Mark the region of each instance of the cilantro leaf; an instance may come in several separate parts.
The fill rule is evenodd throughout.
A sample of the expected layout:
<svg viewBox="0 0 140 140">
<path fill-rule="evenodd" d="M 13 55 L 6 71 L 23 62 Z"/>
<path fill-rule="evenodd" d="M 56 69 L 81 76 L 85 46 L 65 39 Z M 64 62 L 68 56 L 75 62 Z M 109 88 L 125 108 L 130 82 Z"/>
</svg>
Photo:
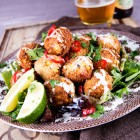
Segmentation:
<svg viewBox="0 0 140 140">
<path fill-rule="evenodd" d="M 96 48 L 95 52 L 94 61 L 98 61 L 102 59 L 101 56 L 101 50 L 102 46 L 100 44 L 99 47 Z"/>
<path fill-rule="evenodd" d="M 82 48 L 87 48 L 87 44 L 83 42 L 81 44 Z"/>
<path fill-rule="evenodd" d="M 94 45 L 90 43 L 89 50 L 89 54 L 88 52 L 87 56 L 92 59 L 92 56 L 95 48 Z"/>
<path fill-rule="evenodd" d="M 40 47 L 37 47 L 31 50 L 28 50 L 27 52 L 28 56 L 29 54 L 30 60 L 38 60 L 44 53 L 44 49 Z"/>
<path fill-rule="evenodd" d="M 98 40 L 95 38 L 97 38 L 95 33 L 91 32 L 87 34 L 88 36 L 92 38 L 93 42 L 94 41 Z"/>
<path fill-rule="evenodd" d="M 42 35 L 42 42 L 44 42 L 44 40 L 46 37 L 48 33 L 49 32 L 43 32 Z"/>
<path fill-rule="evenodd" d="M 50 83 L 53 89 L 58 83 L 59 85 L 60 81 L 56 80 L 52 80 L 54 79 L 50 80 Z"/>
<path fill-rule="evenodd" d="M 134 57 L 139 55 L 139 51 L 137 50 L 133 51 L 130 53 L 130 55 L 133 60 Z"/>
</svg>

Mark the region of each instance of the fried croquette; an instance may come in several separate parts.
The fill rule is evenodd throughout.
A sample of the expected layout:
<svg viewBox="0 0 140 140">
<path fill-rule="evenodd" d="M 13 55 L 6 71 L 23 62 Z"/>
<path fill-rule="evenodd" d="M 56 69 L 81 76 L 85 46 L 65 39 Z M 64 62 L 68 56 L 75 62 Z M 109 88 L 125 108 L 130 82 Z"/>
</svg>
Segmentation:
<svg viewBox="0 0 140 140">
<path fill-rule="evenodd" d="M 66 105 L 70 104 L 73 100 L 73 99 L 75 96 L 75 89 L 74 85 L 71 80 L 67 79 L 69 78 L 64 77 L 60 76 L 62 77 L 58 77 L 54 79 L 52 79 L 50 80 L 45 82 L 44 84 L 48 92 L 47 92 L 49 97 L 49 101 L 51 105 L 58 107 L 65 105 Z"/>
<path fill-rule="evenodd" d="M 65 27 L 60 27 L 56 29 L 53 32 L 45 38 L 44 42 L 44 46 L 45 48 L 48 52 L 48 54 L 51 54 L 61 56 L 59 55 L 63 56 L 67 53 L 69 52 L 71 45 L 73 40 L 71 32 Z"/>
<path fill-rule="evenodd" d="M 101 69 L 99 70 L 94 72 L 94 73 L 91 79 L 87 80 L 86 81 L 84 85 L 84 92 L 87 97 L 91 100 L 93 101 L 97 100 L 99 101 L 102 96 L 106 94 L 112 89 L 112 85 L 113 79 L 105 70 Z"/>
<path fill-rule="evenodd" d="M 107 48 L 111 50 L 112 50 L 112 52 L 120 54 L 120 51 L 121 45 L 118 39 L 116 39 L 118 38 L 113 35 L 109 34 L 105 35 L 99 35 L 97 38 L 98 44 L 101 44 L 102 46 L 102 48 Z"/>
<path fill-rule="evenodd" d="M 106 65 L 105 70 L 110 73 L 113 68 L 115 67 L 119 68 L 120 62 L 120 58 L 118 54 L 117 53 L 113 53 L 110 49 L 106 48 L 103 48 L 101 52 L 101 58 L 107 62 Z"/>
<path fill-rule="evenodd" d="M 36 61 L 34 65 L 35 70 L 45 81 L 48 80 L 55 78 L 59 76 L 60 76 L 60 70 L 63 64 L 64 63 L 59 63 L 59 61 L 57 61 L 62 59 L 58 56 L 52 55 L 47 55 L 47 57 L 44 55 Z"/>
<path fill-rule="evenodd" d="M 92 62 L 88 57 L 84 56 L 78 56 L 76 57 L 71 59 L 64 65 L 62 69 L 62 74 L 63 72 L 64 76 L 68 78 L 74 82 L 82 82 L 87 79 L 90 79 L 92 74 L 93 68 L 93 64 Z"/>
<path fill-rule="evenodd" d="M 39 44 L 33 42 L 29 44 L 24 45 L 21 49 L 20 47 L 20 49 L 17 53 L 17 61 L 20 66 L 25 69 L 29 69 L 32 68 L 33 64 L 33 63 L 30 59 L 30 58 L 27 53 L 28 50 L 33 49 Z"/>
</svg>

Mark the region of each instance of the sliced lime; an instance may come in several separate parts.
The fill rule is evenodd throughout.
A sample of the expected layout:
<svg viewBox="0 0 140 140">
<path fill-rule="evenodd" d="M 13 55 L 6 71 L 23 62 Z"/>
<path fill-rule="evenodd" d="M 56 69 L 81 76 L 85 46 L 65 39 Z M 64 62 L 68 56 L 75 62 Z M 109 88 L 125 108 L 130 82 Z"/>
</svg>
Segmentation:
<svg viewBox="0 0 140 140">
<path fill-rule="evenodd" d="M 35 121 L 41 116 L 45 109 L 47 101 L 46 103 L 46 94 L 44 86 L 40 82 L 34 81 L 34 83 L 33 81 L 28 89 L 27 95 L 24 102 L 22 107 L 16 119 L 21 122 L 26 123 L 33 123 Z"/>
<path fill-rule="evenodd" d="M 1 73 L 1 74 L 6 85 L 10 90 L 11 85 L 10 82 L 10 81 L 12 77 L 12 73 L 11 70 L 6 70 Z"/>
<path fill-rule="evenodd" d="M 9 91 L 2 102 L 0 107 L 0 111 L 3 112 L 9 112 L 13 111 L 16 107 L 18 103 L 18 97 L 19 95 L 17 94 L 21 93 L 21 92 L 29 87 L 32 81 L 34 81 L 34 70 L 32 69 L 28 71 L 22 75 L 10 89 Z"/>
</svg>

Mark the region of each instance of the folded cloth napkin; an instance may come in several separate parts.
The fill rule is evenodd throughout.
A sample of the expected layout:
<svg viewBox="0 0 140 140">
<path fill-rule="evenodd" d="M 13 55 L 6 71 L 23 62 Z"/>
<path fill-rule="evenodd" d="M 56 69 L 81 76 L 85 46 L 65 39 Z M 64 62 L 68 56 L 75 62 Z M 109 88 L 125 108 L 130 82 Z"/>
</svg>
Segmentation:
<svg viewBox="0 0 140 140">
<path fill-rule="evenodd" d="M 123 117 L 116 120 L 103 125 L 88 129 L 79 131 L 69 132 L 63 133 L 60 139 L 61 140 L 140 140 L 140 108 L 138 108 L 138 109 Z M 45 31 L 46 31 L 54 24 L 57 26 L 63 26 L 67 27 L 71 30 L 84 29 L 105 29 L 107 28 L 106 25 L 87 26 L 83 25 L 80 20 L 81 19 L 77 18 L 64 17 L 59 20 L 53 23 L 52 23 L 43 29 L 38 35 L 38 40 L 44 30 Z M 140 36 L 140 27 L 136 28 L 133 28 L 129 26 L 127 26 L 123 24 L 118 24 L 120 25 L 112 25 L 110 29 L 113 30 L 117 30 L 121 31 L 130 32 L 136 35 Z"/>
</svg>

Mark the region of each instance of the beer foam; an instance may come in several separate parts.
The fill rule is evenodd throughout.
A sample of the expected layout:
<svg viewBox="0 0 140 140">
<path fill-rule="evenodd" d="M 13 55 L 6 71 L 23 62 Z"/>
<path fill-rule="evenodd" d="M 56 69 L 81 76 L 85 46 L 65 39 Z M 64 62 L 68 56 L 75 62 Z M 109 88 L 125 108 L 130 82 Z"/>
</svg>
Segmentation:
<svg viewBox="0 0 140 140">
<path fill-rule="evenodd" d="M 75 0 L 75 5 L 82 8 L 96 8 L 106 6 L 111 4 L 115 2 L 115 0 Z"/>
</svg>

